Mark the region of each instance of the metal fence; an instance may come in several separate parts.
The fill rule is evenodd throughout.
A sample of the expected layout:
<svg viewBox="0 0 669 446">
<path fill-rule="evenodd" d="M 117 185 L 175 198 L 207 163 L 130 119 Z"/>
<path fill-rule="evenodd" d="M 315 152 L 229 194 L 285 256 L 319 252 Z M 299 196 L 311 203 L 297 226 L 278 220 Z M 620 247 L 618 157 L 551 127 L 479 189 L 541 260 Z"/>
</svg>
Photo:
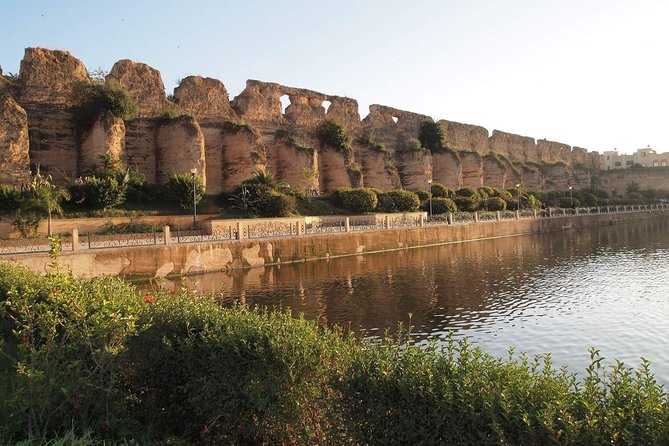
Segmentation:
<svg viewBox="0 0 669 446">
<path fill-rule="evenodd" d="M 78 249 L 97 249 L 153 245 L 175 243 L 179 244 L 188 243 L 294 236 L 305 234 L 320 234 L 416 227 L 428 225 L 448 225 L 467 224 L 518 219 L 556 218 L 580 215 L 608 214 L 659 210 L 669 210 L 669 204 L 655 205 L 614 206 L 567 209 L 555 208 L 537 210 L 460 212 L 431 216 L 426 218 L 421 214 L 389 214 L 356 216 L 318 217 L 302 219 L 277 220 L 265 219 L 257 221 L 251 220 L 225 223 L 214 226 L 208 231 L 204 229 L 163 231 L 155 231 L 148 233 L 110 234 L 84 234 L 77 236 L 68 235 L 59 237 L 63 251 Z M 52 244 L 47 237 L 0 240 L 0 255 L 42 252 L 49 252 Z"/>
</svg>

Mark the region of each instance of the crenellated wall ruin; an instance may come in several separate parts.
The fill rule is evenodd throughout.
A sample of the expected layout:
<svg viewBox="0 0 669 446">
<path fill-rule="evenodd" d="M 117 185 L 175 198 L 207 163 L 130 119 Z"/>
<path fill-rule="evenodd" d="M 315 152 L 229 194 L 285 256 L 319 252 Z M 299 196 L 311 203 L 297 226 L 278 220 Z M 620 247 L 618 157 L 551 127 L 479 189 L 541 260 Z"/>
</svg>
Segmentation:
<svg viewBox="0 0 669 446">
<path fill-rule="evenodd" d="M 415 146 L 424 122 L 435 122 L 428 116 L 376 104 L 370 106 L 368 115 L 361 119 L 354 99 L 254 80 L 247 81 L 246 88 L 231 101 L 226 88 L 220 80 L 198 76 L 185 77 L 170 97 L 166 95 L 160 72 L 146 64 L 125 60 L 116 62 L 106 77 L 106 82 L 117 82 L 137 103 L 140 112 L 133 120 L 103 119 L 85 126 L 75 119 L 73 89 L 78 82 L 91 82 L 84 64 L 66 51 L 27 48 L 16 85 L 15 100 L 3 99 L 0 103 L 3 119 L 0 125 L 0 182 L 16 184 L 27 179 L 29 167 L 38 165 L 59 180 L 93 171 L 104 154 L 135 169 L 151 182 L 163 183 L 175 172 L 185 173 L 194 169 L 206 183 L 208 193 L 213 194 L 230 191 L 255 171 L 265 169 L 294 186 L 326 193 L 339 186 L 368 186 L 385 190 L 397 188 L 425 189 L 430 178 L 453 188 L 486 186 L 509 188 L 522 181 L 529 189 L 543 190 L 558 187 L 590 188 L 592 173 L 596 168 L 596 153 L 564 144 L 495 130 L 491 134 L 484 127 L 444 120 L 437 121 L 444 133 L 443 150 L 432 152 Z M 351 151 L 320 144 L 314 130 L 326 119 L 333 119 L 342 124 L 351 138 Z M 289 105 L 283 110 L 282 99 L 288 98 Z M 3 83 L 12 81 L 0 75 Z"/>
</svg>

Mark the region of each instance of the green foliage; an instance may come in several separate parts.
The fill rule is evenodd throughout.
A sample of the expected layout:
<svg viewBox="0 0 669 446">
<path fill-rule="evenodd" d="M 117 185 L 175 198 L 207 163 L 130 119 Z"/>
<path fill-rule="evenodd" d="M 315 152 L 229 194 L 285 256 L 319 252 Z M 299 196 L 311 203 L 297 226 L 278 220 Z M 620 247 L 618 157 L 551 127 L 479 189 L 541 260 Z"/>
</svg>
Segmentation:
<svg viewBox="0 0 669 446">
<path fill-rule="evenodd" d="M 499 197 L 490 197 L 483 200 L 483 209 L 490 211 L 502 211 L 506 210 L 507 205 L 506 201 Z"/>
<path fill-rule="evenodd" d="M 374 211 L 378 203 L 378 199 L 376 193 L 372 190 L 368 188 L 338 188 L 336 191 L 337 200 L 341 200 L 341 206 L 350 211 L 364 213 Z"/>
<path fill-rule="evenodd" d="M 454 201 L 456 205 L 458 210 L 462 212 L 473 212 L 479 209 L 479 201 L 474 199 L 470 196 L 456 196 L 453 201 Z"/>
<path fill-rule="evenodd" d="M 21 202 L 21 191 L 19 188 L 8 186 L 9 185 L 0 184 L 0 212 L 11 212 L 16 210 L 20 208 Z"/>
<path fill-rule="evenodd" d="M 76 118 L 82 125 L 89 126 L 99 119 L 110 118 L 121 118 L 125 120 L 133 119 L 137 114 L 139 109 L 134 101 L 129 95 L 116 81 L 102 82 L 81 82 L 76 84 L 73 92 L 74 98 L 78 105 L 75 114 Z"/>
<path fill-rule="evenodd" d="M 275 190 L 265 189 L 265 190 L 257 194 L 255 198 L 254 206 L 259 215 L 263 217 L 288 217 L 296 211 L 297 204 L 294 196 L 288 195 Z"/>
<path fill-rule="evenodd" d="M 14 222 L 21 234 L 25 236 L 25 228 L 32 226 L 35 230 L 39 222 L 38 216 L 46 214 L 48 221 L 48 235 L 52 236 L 51 227 L 52 214 L 62 215 L 63 211 L 61 204 L 64 200 L 70 200 L 70 194 L 68 190 L 54 184 L 50 175 L 43 175 L 38 165 L 37 170 L 26 187 L 22 188 L 21 199 L 20 212 L 17 212 Z"/>
<path fill-rule="evenodd" d="M 468 197 L 475 201 L 480 201 L 481 197 L 478 192 L 477 189 L 469 187 L 465 187 L 456 191 L 456 195 L 459 197 Z"/>
<path fill-rule="evenodd" d="M 437 182 L 433 182 L 431 186 L 431 192 L 433 198 L 453 198 L 455 194 L 451 189 L 446 186 L 442 184 Z"/>
<path fill-rule="evenodd" d="M 118 358 L 128 338 L 137 332 L 137 307 L 140 303 L 133 288 L 119 279 L 109 278 L 84 281 L 60 274 L 39 277 L 13 266 L 0 263 L 0 311 L 3 345 L 2 352 L 9 365 L 0 369 L 5 374 L 11 369 L 11 395 L 6 395 L 0 402 L 0 411 L 8 415 L 0 429 L 0 437 L 25 435 L 42 439 L 56 437 L 71 429 L 81 435 L 92 429 L 100 433 L 101 426 L 114 424 L 120 433 L 128 420 L 120 422 L 122 401 L 121 390 L 115 381 L 115 375 L 118 371 Z"/>
<path fill-rule="evenodd" d="M 199 177 L 188 173 L 180 174 L 176 173 L 171 176 L 167 187 L 171 198 L 177 202 L 181 208 L 187 211 L 193 211 L 194 200 L 196 206 L 202 200 L 205 191 L 203 182 Z"/>
<path fill-rule="evenodd" d="M 570 198 L 569 196 L 564 196 L 558 200 L 558 204 L 557 205 L 562 208 L 575 208 L 580 206 L 580 202 L 578 198 L 574 197 Z"/>
<path fill-rule="evenodd" d="M 458 209 L 456 203 L 450 198 L 439 197 L 432 199 L 432 214 L 439 214 L 452 213 L 457 212 Z M 423 210 L 429 210 L 429 202 L 423 202 Z"/>
<path fill-rule="evenodd" d="M 155 231 L 161 231 L 164 225 L 153 225 L 149 223 L 135 220 L 132 220 L 126 223 L 115 224 L 111 223 L 106 224 L 103 229 L 97 232 L 99 234 L 121 234 L 144 233 L 149 233 Z"/>
<path fill-rule="evenodd" d="M 579 191 L 578 196 L 581 205 L 588 207 L 593 207 L 598 206 L 599 202 L 598 198 L 593 193 L 585 191 Z"/>
<path fill-rule="evenodd" d="M 378 200 L 378 204 L 377 209 L 382 212 L 392 213 L 397 212 L 412 212 L 417 211 L 420 207 L 420 199 L 415 193 L 404 190 L 393 190 L 383 193 L 377 194 Z"/>
<path fill-rule="evenodd" d="M 326 119 L 319 123 L 315 130 L 315 135 L 320 144 L 329 146 L 343 152 L 348 155 L 352 155 L 352 149 L 350 143 L 350 137 L 342 124 L 334 120 Z"/>
<path fill-rule="evenodd" d="M 295 213 L 297 208 L 297 204 L 296 199 L 297 191 L 292 189 L 288 183 L 284 181 L 277 181 L 272 174 L 264 170 L 260 170 L 253 173 L 252 177 L 242 182 L 235 192 L 228 200 L 232 208 L 240 211 L 243 215 L 250 216 L 275 217 L 285 217 Z"/>
<path fill-rule="evenodd" d="M 421 143 L 418 139 L 413 138 L 409 138 L 406 142 L 403 147 L 404 150 L 409 151 L 418 151 L 423 150 L 423 146 L 422 148 Z"/>
<path fill-rule="evenodd" d="M 439 124 L 431 121 L 426 121 L 421 124 L 419 135 L 419 140 L 422 147 L 431 151 L 432 153 L 443 149 L 445 145 L 444 142 L 445 137 L 442 129 Z"/>
<path fill-rule="evenodd" d="M 369 148 L 374 151 L 385 153 L 390 153 L 386 149 L 384 143 L 377 143 L 374 139 L 370 133 L 365 133 L 358 138 L 354 141 L 358 144 Z"/>
<path fill-rule="evenodd" d="M 542 202 L 532 194 L 528 194 L 527 199 L 527 207 L 530 209 L 541 209 L 542 206 Z"/>
<path fill-rule="evenodd" d="M 489 197 L 493 197 L 498 196 L 499 191 L 496 190 L 490 187 L 484 186 L 483 187 L 479 187 L 477 191 L 482 200 L 483 200 Z"/>
<path fill-rule="evenodd" d="M 556 370 L 549 354 L 530 358 L 510 351 L 508 359 L 495 358 L 464 340 L 446 339 L 444 345 L 412 345 L 387 338 L 382 341 L 355 341 L 284 311 L 272 312 L 238 306 L 226 309 L 212 296 L 190 295 L 186 288 L 171 294 L 156 291 L 143 295 L 117 278 L 81 280 L 62 274 L 39 276 L 9 264 L 0 265 L 0 437 L 16 445 L 25 440 L 34 444 L 165 444 L 529 444 L 667 444 L 669 440 L 669 395 L 656 381 L 645 359 L 637 370 L 628 368 L 619 362 L 604 368 L 599 352 L 591 349 L 591 363 L 580 382 L 564 369 Z"/>
<path fill-rule="evenodd" d="M 419 198 L 422 204 L 423 200 L 424 201 L 429 199 L 430 195 L 428 191 L 423 189 L 420 189 L 414 192 Z"/>
<path fill-rule="evenodd" d="M 343 202 L 344 196 L 348 193 L 354 189 L 350 187 L 337 187 L 331 194 L 330 199 L 333 205 L 339 207 L 343 207 Z"/>
</svg>

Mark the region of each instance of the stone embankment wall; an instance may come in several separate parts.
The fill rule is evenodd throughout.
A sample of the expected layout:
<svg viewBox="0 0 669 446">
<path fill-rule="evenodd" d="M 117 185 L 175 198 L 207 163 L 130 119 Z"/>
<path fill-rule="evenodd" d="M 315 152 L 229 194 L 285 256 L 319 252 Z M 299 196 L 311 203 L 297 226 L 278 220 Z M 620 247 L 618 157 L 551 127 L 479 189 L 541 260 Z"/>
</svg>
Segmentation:
<svg viewBox="0 0 669 446">
<path fill-rule="evenodd" d="M 402 187 L 408 189 L 425 188 L 430 177 L 453 188 L 485 185 L 504 189 L 520 182 L 535 190 L 590 187 L 598 165 L 598 153 L 565 144 L 494 130 L 491 135 L 484 127 L 443 120 L 437 122 L 445 134 L 444 150 L 432 153 L 426 150 L 414 150 L 422 123 L 434 122 L 431 117 L 382 105 L 372 105 L 367 116 L 361 119 L 355 99 L 249 79 L 242 94 L 231 100 L 223 83 L 216 79 L 190 75 L 182 80 L 172 96 L 168 97 L 159 71 L 145 64 L 126 60 L 116 61 L 105 81 L 118 83 L 138 103 L 139 113 L 134 120 L 107 119 L 84 125 L 75 120 L 73 91 L 78 83 L 92 80 L 84 64 L 67 52 L 37 48 L 27 48 L 17 80 L 0 75 L 0 89 L 13 92 L 14 99 L 0 100 L 0 182 L 17 185 L 26 178 L 28 168 L 39 166 L 58 180 L 92 172 L 101 155 L 109 155 L 143 174 L 149 182 L 164 183 L 171 173 L 194 170 L 206 182 L 208 193 L 213 194 L 231 190 L 254 171 L 264 168 L 295 186 L 327 192 L 338 186 L 368 186 L 385 190 Z M 334 119 L 343 125 L 351 137 L 352 153 L 343 153 L 319 142 L 314 135 L 314 128 L 325 119 Z M 290 104 L 283 110 L 282 99 L 287 98 Z"/>
<path fill-rule="evenodd" d="M 522 235 L 621 223 L 634 220 L 654 218 L 669 218 L 667 211 L 645 211 L 615 214 L 599 214 L 551 218 L 509 220 L 450 225 L 439 225 L 423 227 L 301 236 L 265 239 L 212 242 L 206 243 L 74 251 L 64 252 L 59 261 L 62 267 L 81 277 L 89 277 L 105 275 L 141 275 L 155 277 L 211 272 L 279 263 L 299 262 L 375 252 Z M 3 256 L 0 260 L 18 263 L 34 271 L 42 273 L 49 271 L 51 260 L 46 253 Z"/>
</svg>

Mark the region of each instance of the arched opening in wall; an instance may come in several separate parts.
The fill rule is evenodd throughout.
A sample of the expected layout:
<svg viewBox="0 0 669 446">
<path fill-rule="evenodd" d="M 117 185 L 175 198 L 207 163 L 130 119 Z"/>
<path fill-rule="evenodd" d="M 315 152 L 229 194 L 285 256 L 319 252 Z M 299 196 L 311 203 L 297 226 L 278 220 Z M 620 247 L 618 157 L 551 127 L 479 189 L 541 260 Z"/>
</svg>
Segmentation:
<svg viewBox="0 0 669 446">
<path fill-rule="evenodd" d="M 290 100 L 289 95 L 285 94 L 281 96 L 280 101 L 281 101 L 282 113 L 283 114 L 285 115 L 286 109 L 290 104 L 291 103 Z"/>
<path fill-rule="evenodd" d="M 398 117 L 394 116 L 392 116 L 392 119 L 395 124 L 397 124 L 398 120 Z"/>
<path fill-rule="evenodd" d="M 327 114 L 331 105 L 331 101 L 327 100 L 325 101 L 324 101 L 322 105 L 323 105 L 326 114 Z"/>
</svg>

